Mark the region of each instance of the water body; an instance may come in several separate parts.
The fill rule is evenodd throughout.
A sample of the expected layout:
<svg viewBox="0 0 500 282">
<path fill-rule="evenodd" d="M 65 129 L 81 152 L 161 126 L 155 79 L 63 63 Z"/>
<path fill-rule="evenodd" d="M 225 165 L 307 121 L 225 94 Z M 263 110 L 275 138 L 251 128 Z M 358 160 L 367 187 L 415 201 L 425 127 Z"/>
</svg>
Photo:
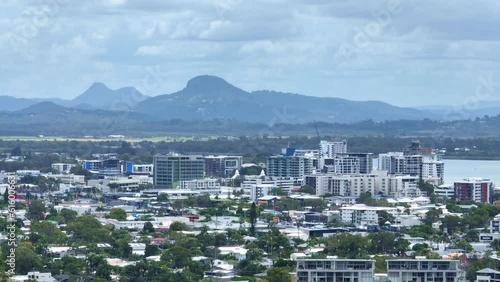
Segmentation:
<svg viewBox="0 0 500 282">
<path fill-rule="evenodd" d="M 496 160 L 466 160 L 448 159 L 443 160 L 445 164 L 444 173 L 444 180 L 445 184 L 452 183 L 455 181 L 459 181 L 470 177 L 485 178 L 489 179 L 494 182 L 495 186 L 500 186 L 500 161 Z"/>
</svg>

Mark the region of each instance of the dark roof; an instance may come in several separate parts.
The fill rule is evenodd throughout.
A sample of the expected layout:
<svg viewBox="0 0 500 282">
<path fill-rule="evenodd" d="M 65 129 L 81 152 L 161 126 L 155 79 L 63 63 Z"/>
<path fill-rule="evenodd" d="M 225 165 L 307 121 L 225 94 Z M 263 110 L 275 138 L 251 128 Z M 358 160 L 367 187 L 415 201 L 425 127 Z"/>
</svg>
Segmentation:
<svg viewBox="0 0 500 282">
<path fill-rule="evenodd" d="M 65 282 L 69 280 L 71 278 L 70 275 L 60 274 L 61 275 L 56 275 L 54 278 L 57 280 L 55 281 L 61 282 Z"/>
</svg>

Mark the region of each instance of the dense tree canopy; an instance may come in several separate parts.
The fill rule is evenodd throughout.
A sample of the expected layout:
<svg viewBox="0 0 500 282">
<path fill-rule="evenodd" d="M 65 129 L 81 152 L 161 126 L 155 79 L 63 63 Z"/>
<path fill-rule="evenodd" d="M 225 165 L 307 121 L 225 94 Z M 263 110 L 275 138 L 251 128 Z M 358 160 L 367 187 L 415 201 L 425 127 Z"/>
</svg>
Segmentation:
<svg viewBox="0 0 500 282">
<path fill-rule="evenodd" d="M 74 220 L 67 224 L 67 228 L 68 233 L 73 235 L 72 240 L 85 244 L 90 244 L 103 243 L 110 242 L 110 233 L 108 229 L 101 225 L 99 221 L 93 216 L 84 215 L 76 218 Z"/>
</svg>

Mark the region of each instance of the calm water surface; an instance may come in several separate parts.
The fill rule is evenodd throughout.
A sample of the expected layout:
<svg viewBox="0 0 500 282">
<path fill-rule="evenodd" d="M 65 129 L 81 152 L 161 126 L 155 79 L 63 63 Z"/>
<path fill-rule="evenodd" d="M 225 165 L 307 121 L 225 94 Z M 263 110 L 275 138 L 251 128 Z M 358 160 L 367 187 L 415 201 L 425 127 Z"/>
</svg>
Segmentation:
<svg viewBox="0 0 500 282">
<path fill-rule="evenodd" d="M 444 182 L 448 184 L 449 183 L 471 177 L 478 177 L 491 179 L 495 184 L 496 186 L 500 186 L 500 161 L 482 160 L 466 160 L 444 159 L 445 167 Z"/>
</svg>

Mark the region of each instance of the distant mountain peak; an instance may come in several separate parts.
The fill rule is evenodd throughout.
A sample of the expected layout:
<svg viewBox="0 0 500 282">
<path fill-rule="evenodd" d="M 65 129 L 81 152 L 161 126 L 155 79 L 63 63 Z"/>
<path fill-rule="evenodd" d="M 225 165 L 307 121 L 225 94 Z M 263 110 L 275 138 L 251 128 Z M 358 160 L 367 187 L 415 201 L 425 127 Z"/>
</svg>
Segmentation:
<svg viewBox="0 0 500 282">
<path fill-rule="evenodd" d="M 222 78 L 211 75 L 201 75 L 193 78 L 188 81 L 185 88 L 175 93 L 156 96 L 139 103 L 135 109 L 137 112 L 163 118 L 167 115 L 171 118 L 194 120 L 222 119 L 237 120 L 249 122 L 282 123 L 301 123 L 320 120 L 330 122 L 354 122 L 376 118 L 379 121 L 399 119 L 420 119 L 427 116 L 424 112 L 412 109 L 404 109 L 380 102 L 360 102 L 337 98 L 321 98 L 297 94 L 283 93 L 271 91 L 255 91 L 250 93 L 232 85 Z"/>
<path fill-rule="evenodd" d="M 207 91 L 220 90 L 230 88 L 237 88 L 225 80 L 219 77 L 211 75 L 201 75 L 193 78 L 188 81 L 186 87 L 187 90 L 196 91 Z"/>
<path fill-rule="evenodd" d="M 148 97 L 139 92 L 135 87 L 124 87 L 117 89 L 111 89 L 102 82 L 94 82 L 89 88 L 80 95 L 70 101 L 69 106 L 87 105 L 99 109 L 110 109 L 110 107 L 114 109 L 120 105 L 128 107 L 127 109 L 134 107 L 136 103 L 138 103 L 148 98 Z"/>
<path fill-rule="evenodd" d="M 104 84 L 105 83 L 100 82 L 94 82 L 87 90 L 87 91 L 94 90 L 108 90 L 111 89 Z"/>
<path fill-rule="evenodd" d="M 48 101 L 44 101 L 35 104 L 24 109 L 17 111 L 19 112 L 27 114 L 31 114 L 44 112 L 55 111 L 63 111 L 68 109 L 64 107 L 55 103 Z"/>
</svg>

